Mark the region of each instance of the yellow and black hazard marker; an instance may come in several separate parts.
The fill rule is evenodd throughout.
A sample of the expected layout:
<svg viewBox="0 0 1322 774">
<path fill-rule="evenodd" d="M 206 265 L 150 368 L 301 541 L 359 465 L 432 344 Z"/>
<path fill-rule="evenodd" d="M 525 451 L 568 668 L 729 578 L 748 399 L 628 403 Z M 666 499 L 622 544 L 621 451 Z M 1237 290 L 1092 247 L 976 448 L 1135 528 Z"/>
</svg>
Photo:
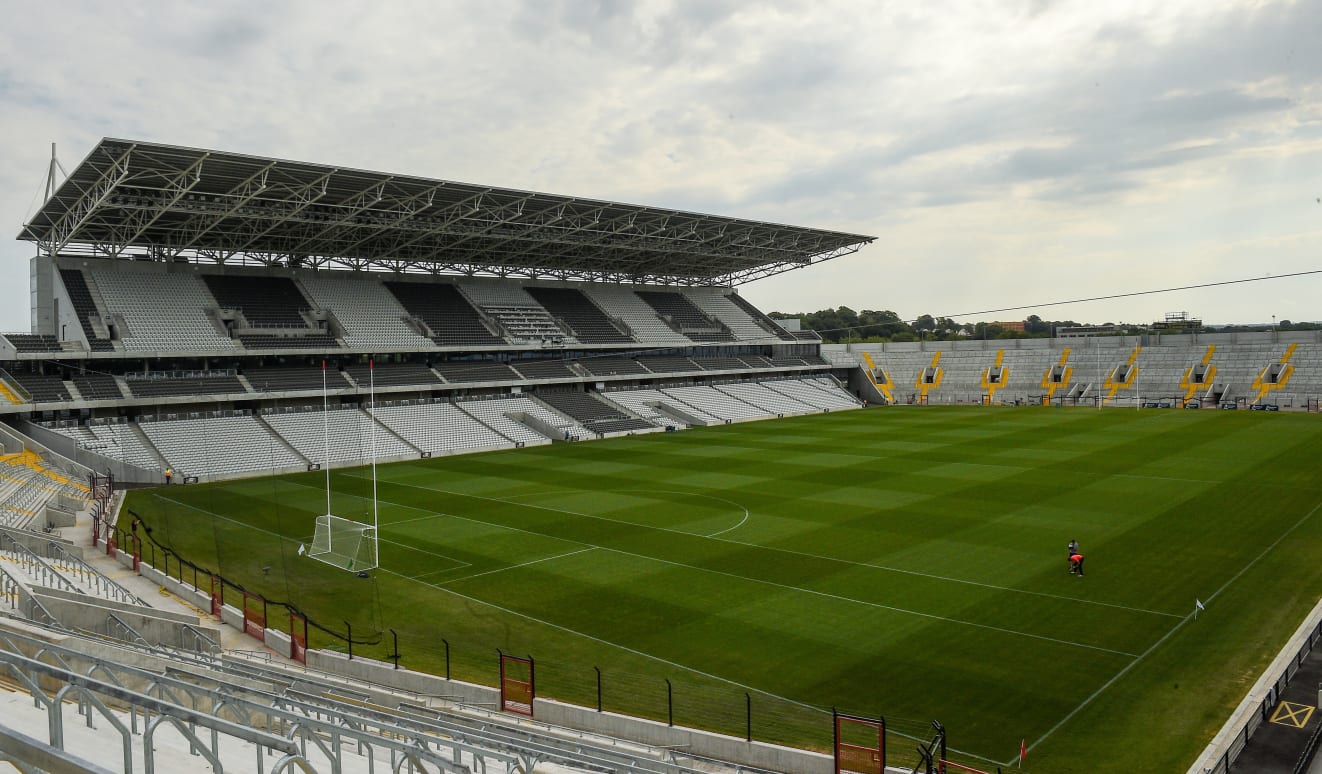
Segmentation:
<svg viewBox="0 0 1322 774">
<path fill-rule="evenodd" d="M 1315 709 L 1313 705 L 1298 704 L 1282 700 L 1269 720 L 1273 723 L 1303 729 L 1308 723 Z"/>
</svg>

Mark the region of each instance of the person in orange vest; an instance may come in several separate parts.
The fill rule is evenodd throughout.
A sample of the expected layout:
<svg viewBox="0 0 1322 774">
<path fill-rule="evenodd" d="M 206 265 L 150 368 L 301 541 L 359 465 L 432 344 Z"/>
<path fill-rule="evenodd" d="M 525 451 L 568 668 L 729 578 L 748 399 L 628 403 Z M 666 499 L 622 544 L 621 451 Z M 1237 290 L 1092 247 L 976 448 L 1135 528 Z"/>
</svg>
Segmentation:
<svg viewBox="0 0 1322 774">
<path fill-rule="evenodd" d="M 1070 557 L 1071 567 L 1071 573 L 1080 577 L 1084 577 L 1083 566 L 1084 556 L 1079 553 L 1075 553 Z"/>
<path fill-rule="evenodd" d="M 173 474 L 172 469 L 168 468 L 165 471 L 165 484 L 170 485 Z"/>
</svg>

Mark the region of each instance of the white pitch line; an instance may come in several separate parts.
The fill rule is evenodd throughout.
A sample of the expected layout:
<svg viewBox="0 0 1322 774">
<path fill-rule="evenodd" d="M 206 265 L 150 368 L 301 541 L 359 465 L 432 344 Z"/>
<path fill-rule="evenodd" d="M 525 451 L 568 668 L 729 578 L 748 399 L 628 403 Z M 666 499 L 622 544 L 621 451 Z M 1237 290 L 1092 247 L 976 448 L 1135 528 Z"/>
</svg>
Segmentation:
<svg viewBox="0 0 1322 774">
<path fill-rule="evenodd" d="M 1216 485 L 1226 483 L 1223 481 L 1215 481 L 1175 477 L 1157 476 L 1134 474 L 1118 473 L 1113 476 L 1118 477 L 1144 479 L 1162 481 Z"/>
<path fill-rule="evenodd" d="M 689 497 L 708 499 L 728 504 L 743 511 L 743 518 L 733 526 L 720 531 L 704 535 L 677 530 L 676 532 L 702 537 L 712 538 L 737 529 L 747 522 L 750 516 L 750 510 L 741 504 L 731 500 L 703 493 L 686 492 L 675 490 L 638 489 L 606 489 L 597 491 L 607 493 L 630 494 L 671 494 Z M 507 498 L 499 498 L 504 502 L 512 502 L 530 497 L 539 497 L 558 494 L 582 494 L 585 490 L 577 489 L 562 489 L 545 492 L 537 492 L 511 496 Z M 651 525 L 638 525 L 648 527 Z"/>
<path fill-rule="evenodd" d="M 831 714 L 825 708 L 800 701 L 691 667 L 674 661 L 543 619 L 435 584 L 414 579 L 384 568 L 378 568 L 379 572 L 390 574 L 407 581 L 412 581 L 456 597 L 575 636 L 628 653 L 632 655 L 756 694 L 778 700 L 824 716 Z M 889 728 L 889 732 L 914 741 L 925 742 L 928 738 L 911 735 Z M 961 750 L 950 748 L 960 754 L 994 763 L 992 759 Z"/>
<path fill-rule="evenodd" d="M 451 515 L 443 512 L 428 512 L 424 509 L 416 508 L 388 501 L 391 504 L 403 508 L 407 508 L 427 513 L 427 515 L 413 518 L 393 521 L 388 522 L 384 527 L 391 528 L 422 521 L 426 521 L 438 517 L 443 517 Z"/>
<path fill-rule="evenodd" d="M 808 552 L 730 539 L 721 538 L 720 541 L 747 547 L 752 547 L 854 566 L 862 567 L 983 588 L 1074 603 L 1091 605 L 1152 615 L 1175 618 L 1182 617 L 1177 614 L 1108 602 L 1075 598 L 1063 595 L 1027 590 L 896 567 L 865 562 L 860 562 Z"/>
<path fill-rule="evenodd" d="M 1133 658 L 1136 654 L 999 627 L 901 608 L 811 589 L 682 563 L 590 543 L 582 543 L 587 546 L 601 550 L 701 572 L 709 573 L 812 595 L 915 616 L 1017 636 L 1103 652 Z M 543 533 L 462 516 L 453 517 L 491 526 L 500 527 L 544 537 Z M 549 509 L 572 515 L 583 515 L 559 509 Z"/>
<path fill-rule="evenodd" d="M 207 514 L 215 518 L 270 535 L 281 541 L 288 540 L 293 541 L 295 538 L 220 514 L 210 510 L 152 492 L 151 496 L 179 505 L 179 506 Z M 458 566 L 425 574 L 457 570 L 473 566 L 468 562 L 432 551 L 427 551 L 408 544 L 382 538 L 378 535 L 377 542 L 383 542 L 430 556 L 458 563 Z M 437 513 L 430 516 L 406 521 L 415 521 L 447 515 Z M 420 510 L 413 507 L 391 502 L 399 507 Z M 289 482 L 299 486 L 308 486 L 295 482 Z M 306 540 L 300 541 L 305 543 L 311 541 Z"/>
<path fill-rule="evenodd" d="M 1193 618 L 1193 612 L 1187 614 L 1165 635 L 1121 670 L 1028 747 L 1029 750 L 1039 745 L 1140 662 L 1154 650 Z M 1287 529 L 1273 542 L 1207 598 L 1209 603 L 1269 553 L 1287 537 L 1322 508 L 1322 501 L 1312 509 L 1293 525 Z M 1008 767 L 1017 761 L 1016 757 L 1001 764 Z"/>
<path fill-rule="evenodd" d="M 216 513 L 212 511 L 152 492 L 150 495 L 159 499 L 174 503 L 182 507 L 205 513 L 219 519 L 246 527 L 275 537 L 281 540 L 290 539 L 294 539 L 281 534 L 258 526 Z"/>
<path fill-rule="evenodd" d="M 705 536 L 671 528 L 645 525 L 598 515 L 580 513 L 537 504 L 521 503 L 505 498 L 497 498 L 399 482 L 388 482 L 398 486 L 516 505 L 651 529 L 691 537 L 702 537 L 738 546 L 754 548 L 854 566 L 967 585 L 986 589 L 1058 600 L 1073 603 L 1097 606 L 1171 618 L 1182 618 L 1179 614 L 1099 601 L 1082 599 L 1055 594 L 1027 590 L 890 566 L 850 560 L 808 552 L 714 536 Z"/>
<path fill-rule="evenodd" d="M 440 517 L 457 518 L 464 518 L 457 515 L 443 512 L 430 512 L 425 509 L 388 500 L 379 501 L 403 509 L 419 511 L 428 515 L 389 522 L 382 526 L 381 530 L 390 529 L 399 526 L 429 520 Z M 460 563 L 464 567 L 469 567 L 473 564 L 433 551 L 424 550 L 412 545 L 395 541 L 385 540 L 378 536 L 378 541 L 385 542 L 431 556 L 441 558 Z M 580 541 L 574 541 L 536 533 L 543 537 L 549 537 L 560 542 L 583 545 Z M 297 482 L 288 482 L 293 485 L 314 489 L 320 488 Z M 349 498 L 368 499 L 360 495 L 346 494 Z M 439 570 L 429 573 L 425 573 L 417 577 L 421 577 L 449 570 Z M 450 569 L 462 569 L 462 567 L 456 567 Z"/>
<path fill-rule="evenodd" d="M 383 542 L 430 556 L 443 559 L 457 563 L 457 566 L 443 570 L 438 570 L 427 573 L 423 573 L 421 577 L 441 572 L 446 572 L 471 567 L 472 563 L 433 551 L 424 550 L 410 544 L 383 538 L 378 534 L 377 539 L 379 543 Z M 428 513 L 425 516 L 389 522 L 381 527 L 381 530 L 393 528 L 397 526 L 450 515 L 440 512 L 428 512 L 424 509 L 393 502 L 385 501 L 390 504 L 400 508 Z M 314 489 L 320 488 L 298 482 L 290 481 L 291 485 Z M 369 498 L 346 493 L 339 493 L 343 496 L 365 500 Z"/>
<path fill-rule="evenodd" d="M 413 576 L 408 576 L 412 580 L 417 580 L 454 571 L 463 568 L 453 567 L 451 568 L 447 568 L 426 572 Z"/>
<path fill-rule="evenodd" d="M 824 714 L 829 714 L 825 709 L 807 703 L 801 702 L 709 673 L 618 643 L 607 640 L 572 628 L 519 611 L 433 583 L 418 580 L 387 569 L 378 570 L 393 575 L 407 581 L 412 581 L 456 597 L 592 641 L 653 661 L 762 695 L 782 700 L 800 707 Z"/>
<path fill-rule="evenodd" d="M 878 609 L 907 614 L 938 621 L 993 631 L 1013 636 L 1025 637 L 1057 644 L 1082 648 L 1128 657 L 1135 658 L 1137 654 L 1040 635 L 912 610 L 825 592 L 737 574 L 728 572 L 695 566 L 606 547 L 600 547 L 604 550 L 684 568 L 723 576 L 845 602 L 850 602 Z"/>
<path fill-rule="evenodd" d="M 407 581 L 412 581 L 456 597 L 463 599 L 576 636 L 690 673 L 790 704 L 823 715 L 829 714 L 826 709 L 704 671 L 543 619 L 538 618 L 515 610 L 432 583 L 420 580 L 379 566 L 377 572 L 389 574 Z M 200 512 L 281 538 L 285 536 L 222 515 L 206 509 L 152 493 L 154 496 Z M 925 737 L 912 736 L 892 729 L 893 734 L 915 741 L 926 741 Z M 954 750 L 962 754 L 990 762 L 995 761 L 966 751 Z M 528 532 L 517 528 L 478 522 L 507 529 Z M 419 510 L 414 507 L 386 501 L 401 507 Z M 453 516 L 460 519 L 478 521 L 460 516 Z M 443 514 L 434 514 L 431 518 Z M 423 553 L 431 553 L 415 549 Z"/>
<path fill-rule="evenodd" d="M 748 520 L 750 516 L 749 511 L 745 509 L 744 517 L 735 525 L 726 529 L 704 536 L 710 538 L 715 538 L 719 536 L 735 530 L 743 526 Z"/>
<path fill-rule="evenodd" d="M 589 546 L 577 550 L 523 562 L 465 576 L 437 581 L 441 583 L 455 583 L 502 572 L 562 558 L 595 550 L 595 546 Z"/>
<path fill-rule="evenodd" d="M 430 573 L 424 573 L 424 575 L 433 574 L 437 572 L 445 572 L 464 569 L 466 567 L 472 567 L 471 563 L 446 555 L 437 552 L 424 550 L 407 543 L 385 539 L 377 535 L 378 543 L 384 543 L 433 557 L 443 559 L 457 563 L 457 566 L 452 567 L 442 570 L 437 570 Z"/>
<path fill-rule="evenodd" d="M 445 586 L 440 586 L 435 583 L 430 583 L 406 576 L 402 574 L 378 566 L 377 573 L 385 573 L 403 580 L 418 583 L 431 589 L 437 590 L 461 599 L 468 599 L 469 602 L 474 602 L 478 605 L 483 605 L 494 610 L 499 610 L 503 613 L 507 614 L 549 627 L 576 636 L 580 636 L 584 639 L 592 640 L 592 642 L 603 644 L 608 647 L 619 648 L 619 650 L 638 656 L 669 667 L 673 667 L 712 680 L 739 688 L 757 695 L 770 697 L 788 704 L 792 704 L 803 709 L 822 714 L 828 714 L 825 708 L 792 699 L 787 696 L 782 696 L 777 693 L 773 693 L 762 688 L 757 688 L 752 685 L 748 685 L 708 672 L 703 672 L 702 669 L 696 669 L 668 659 L 663 659 L 659 656 L 642 651 L 605 639 L 569 627 L 540 618 L 515 610 L 480 599 L 467 594 L 462 594 L 455 590 L 449 589 Z M 264 532 L 277 537 L 285 537 L 269 530 L 265 529 L 233 519 L 228 516 L 223 516 L 216 512 L 186 503 L 180 503 L 180 501 L 159 495 L 157 495 L 153 492 L 152 496 L 158 497 L 162 500 L 167 500 L 187 508 L 191 508 L 195 511 L 199 511 L 226 521 L 233 521 L 234 524 L 238 524 L 255 529 L 259 532 Z M 915 737 L 897 730 L 891 729 L 895 736 L 903 737 L 909 740 L 920 742 L 927 741 L 926 737 Z M 958 750 L 951 748 L 954 752 L 966 755 L 970 757 L 981 759 L 982 761 L 995 762 L 989 758 L 985 758 L 977 754 L 966 752 L 966 750 Z M 410 505 L 404 505 L 387 499 L 391 505 L 398 505 L 403 508 L 411 508 L 420 511 L 420 508 L 415 508 Z M 519 529 L 516 527 L 507 527 L 503 524 L 494 524 L 493 527 L 501 527 L 507 529 Z M 468 519 L 464 516 L 455 516 L 455 519 L 464 519 L 470 521 L 476 521 L 476 519 Z M 538 532 L 534 532 L 529 535 L 542 535 Z M 520 532 L 527 532 L 526 529 L 520 529 Z M 440 512 L 435 515 L 430 517 L 440 516 Z M 299 484 L 299 486 L 307 486 L 307 484 Z M 595 546 L 590 546 L 590 548 L 595 548 Z M 486 524 L 484 520 L 482 524 Z"/>
</svg>

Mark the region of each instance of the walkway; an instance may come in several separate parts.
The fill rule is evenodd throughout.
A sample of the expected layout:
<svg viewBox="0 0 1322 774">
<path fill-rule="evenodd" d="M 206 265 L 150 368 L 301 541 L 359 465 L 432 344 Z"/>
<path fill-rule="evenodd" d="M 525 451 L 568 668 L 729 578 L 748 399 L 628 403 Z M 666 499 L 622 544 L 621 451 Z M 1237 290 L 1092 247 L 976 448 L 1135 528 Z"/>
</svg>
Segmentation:
<svg viewBox="0 0 1322 774">
<path fill-rule="evenodd" d="M 1231 771 L 1259 774 L 1291 774 L 1310 736 L 1322 721 L 1322 713 L 1317 707 L 1322 676 L 1322 647 L 1314 649 L 1297 672 L 1264 722 L 1258 727 Z M 1307 774 L 1322 774 L 1322 754 L 1314 758 Z"/>
</svg>

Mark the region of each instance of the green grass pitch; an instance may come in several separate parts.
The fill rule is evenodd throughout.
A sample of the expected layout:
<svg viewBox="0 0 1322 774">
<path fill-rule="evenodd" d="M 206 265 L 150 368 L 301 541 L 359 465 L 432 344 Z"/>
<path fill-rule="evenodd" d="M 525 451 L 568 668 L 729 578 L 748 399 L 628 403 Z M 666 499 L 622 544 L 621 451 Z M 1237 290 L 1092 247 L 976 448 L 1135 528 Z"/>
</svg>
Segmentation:
<svg viewBox="0 0 1322 774">
<path fill-rule="evenodd" d="M 134 492 L 126 506 L 147 521 L 155 540 L 273 600 L 288 600 L 329 628 L 362 638 L 397 630 L 403 666 L 441 673 L 448 640 L 454 677 L 494 685 L 497 650 L 536 657 L 539 695 L 594 706 L 599 667 L 605 708 L 665 720 L 667 677 L 673 685 L 675 722 L 743 736 L 747 693 L 755 739 L 827 750 L 831 709 L 888 718 L 891 763 L 911 765 L 913 743 L 935 718 L 946 726 L 957 758 L 976 766 L 1013 765 L 1022 738 L 1030 745 L 1025 771 L 1183 771 L 1317 599 L 1322 588 L 1322 419 L 1315 415 L 1199 411 L 964 408 L 874 409 L 394 464 L 378 468 L 381 568 L 365 580 L 298 555 L 326 501 L 324 473 Z M 371 509 L 371 469 L 334 471 L 331 486 L 335 514 L 362 520 Z M 1064 548 L 1072 537 L 1081 542 L 1087 577 L 1068 575 Z M 388 633 L 378 645 L 356 645 L 354 653 L 384 660 L 391 650 Z M 343 648 L 314 629 L 312 646 Z M 1195 598 L 1207 606 L 1193 621 Z"/>
</svg>

